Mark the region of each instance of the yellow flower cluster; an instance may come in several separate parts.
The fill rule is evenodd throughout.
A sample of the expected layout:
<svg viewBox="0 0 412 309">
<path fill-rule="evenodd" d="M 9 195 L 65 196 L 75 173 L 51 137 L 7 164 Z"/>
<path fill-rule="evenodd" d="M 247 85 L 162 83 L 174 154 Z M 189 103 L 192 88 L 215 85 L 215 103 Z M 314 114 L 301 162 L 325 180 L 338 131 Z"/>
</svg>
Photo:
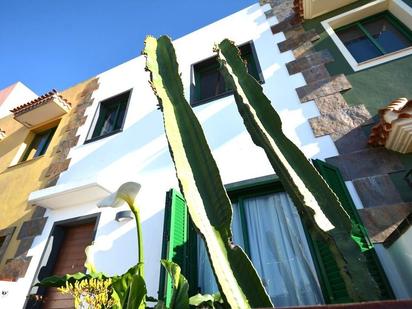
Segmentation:
<svg viewBox="0 0 412 309">
<path fill-rule="evenodd" d="M 91 278 L 92 279 L 86 279 L 81 281 L 77 281 L 73 284 L 67 282 L 65 287 L 58 288 L 58 291 L 63 294 L 71 294 L 74 298 L 75 309 L 81 309 L 85 308 L 90 309 L 107 309 L 111 308 L 115 305 L 115 301 L 112 297 L 111 279 L 100 280 Z"/>
</svg>

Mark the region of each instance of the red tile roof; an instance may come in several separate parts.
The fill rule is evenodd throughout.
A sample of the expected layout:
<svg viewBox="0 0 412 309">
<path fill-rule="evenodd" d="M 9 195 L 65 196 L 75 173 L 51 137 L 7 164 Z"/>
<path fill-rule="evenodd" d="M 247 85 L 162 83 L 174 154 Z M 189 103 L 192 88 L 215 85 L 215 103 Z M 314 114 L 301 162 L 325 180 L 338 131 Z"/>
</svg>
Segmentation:
<svg viewBox="0 0 412 309">
<path fill-rule="evenodd" d="M 51 99 L 56 96 L 62 100 L 67 104 L 70 106 L 72 105 L 58 93 L 57 90 L 53 89 L 51 91 L 33 100 L 19 106 L 9 111 L 11 111 L 16 116 L 26 112 L 46 103 Z"/>
<path fill-rule="evenodd" d="M 375 146 L 381 146 L 385 145 L 387 139 L 392 128 L 392 123 L 398 119 L 407 118 L 412 118 L 412 115 L 403 111 L 407 108 L 412 107 L 412 100 L 408 100 L 407 98 L 400 98 L 391 102 L 388 106 L 384 108 L 379 110 L 379 116 L 380 118 L 379 123 L 372 128 L 372 131 L 369 137 L 368 144 Z M 396 118 L 389 122 L 385 118 L 385 113 L 390 112 L 394 113 Z"/>
</svg>

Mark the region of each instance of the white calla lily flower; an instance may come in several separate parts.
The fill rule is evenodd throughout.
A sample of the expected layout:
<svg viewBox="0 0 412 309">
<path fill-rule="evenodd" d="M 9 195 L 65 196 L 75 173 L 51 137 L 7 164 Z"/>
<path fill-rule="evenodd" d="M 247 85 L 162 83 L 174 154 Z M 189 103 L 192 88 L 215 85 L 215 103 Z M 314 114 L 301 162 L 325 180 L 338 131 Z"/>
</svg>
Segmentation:
<svg viewBox="0 0 412 309">
<path fill-rule="evenodd" d="M 136 204 L 136 198 L 141 187 L 141 185 L 135 182 L 129 182 L 122 184 L 116 192 L 111 194 L 107 197 L 99 202 L 98 202 L 97 206 L 100 208 L 105 207 L 111 207 L 115 208 L 123 206 L 126 203 L 131 207 Z"/>
</svg>

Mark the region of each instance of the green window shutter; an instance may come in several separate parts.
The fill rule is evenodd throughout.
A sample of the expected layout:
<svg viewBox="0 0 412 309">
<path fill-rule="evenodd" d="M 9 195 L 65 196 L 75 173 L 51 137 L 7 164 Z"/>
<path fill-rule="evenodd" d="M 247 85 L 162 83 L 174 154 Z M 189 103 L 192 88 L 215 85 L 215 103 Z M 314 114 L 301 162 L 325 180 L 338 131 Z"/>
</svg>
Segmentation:
<svg viewBox="0 0 412 309">
<path fill-rule="evenodd" d="M 343 179 L 338 168 L 320 160 L 312 160 L 315 167 L 338 197 L 342 205 L 350 217 L 355 229 L 352 237 L 359 245 L 368 262 L 369 270 L 379 286 L 382 299 L 391 299 L 395 297 L 384 273 L 372 244 L 369 239 L 367 232 L 363 224 Z M 311 241 L 317 258 L 317 262 L 325 298 L 328 303 L 339 303 L 351 301 L 346 290 L 342 279 L 337 268 L 336 263 L 333 259 L 329 249 L 323 242 L 315 241 Z"/>
<path fill-rule="evenodd" d="M 166 259 L 178 264 L 181 267 L 183 275 L 186 271 L 186 254 L 188 235 L 188 218 L 186 205 L 183 197 L 176 189 L 171 189 L 166 196 L 165 215 L 163 237 L 162 259 Z M 161 273 L 159 294 L 159 298 L 165 300 L 167 306 L 169 305 L 172 294 L 172 282 L 170 276 L 167 275 L 163 268 L 161 268 Z"/>
<path fill-rule="evenodd" d="M 190 284 L 189 295 L 197 294 L 197 249 L 196 232 L 188 214 L 185 200 L 181 193 L 173 188 L 167 192 L 166 198 L 164 226 L 163 231 L 162 258 L 176 263 L 181 267 L 182 273 L 188 280 Z M 159 299 L 164 299 L 168 306 L 172 295 L 172 285 L 171 278 L 167 274 L 162 266 L 160 275 L 159 292 Z"/>
</svg>

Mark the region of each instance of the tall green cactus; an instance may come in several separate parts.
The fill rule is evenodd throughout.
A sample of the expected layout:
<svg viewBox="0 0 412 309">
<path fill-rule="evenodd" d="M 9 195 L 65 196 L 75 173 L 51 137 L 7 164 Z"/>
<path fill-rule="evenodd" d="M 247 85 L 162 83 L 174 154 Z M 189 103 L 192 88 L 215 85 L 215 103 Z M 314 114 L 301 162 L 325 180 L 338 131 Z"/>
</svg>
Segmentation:
<svg viewBox="0 0 412 309">
<path fill-rule="evenodd" d="M 284 135 L 280 117 L 272 106 L 270 101 L 264 94 L 261 86 L 252 76 L 247 73 L 247 69 L 238 49 L 230 40 L 226 39 L 215 47 L 225 80 L 233 89 L 238 110 L 251 137 L 255 144 L 263 148 L 272 166 L 297 208 L 300 215 L 312 238 L 325 241 L 331 250 L 337 263 L 349 294 L 354 301 L 378 299 L 380 294 L 378 287 L 368 270 L 365 258 L 353 238 L 356 234 L 356 227 L 353 227 L 348 215 L 341 205 L 337 197 L 298 147 Z"/>
<path fill-rule="evenodd" d="M 150 72 L 151 86 L 158 99 L 160 108 L 162 110 L 165 130 L 180 186 L 186 200 L 190 216 L 205 242 L 210 260 L 221 292 L 227 303 L 233 308 L 272 307 L 273 305 L 263 286 L 261 281 L 250 261 L 242 249 L 231 242 L 232 234 L 231 230 L 232 210 L 230 201 L 222 183 L 216 163 L 212 155 L 201 127 L 193 111 L 184 96 L 182 83 L 179 75 L 175 52 L 170 38 L 163 36 L 158 39 L 148 36 L 145 41 L 144 53 L 146 57 L 146 69 Z"/>
</svg>

